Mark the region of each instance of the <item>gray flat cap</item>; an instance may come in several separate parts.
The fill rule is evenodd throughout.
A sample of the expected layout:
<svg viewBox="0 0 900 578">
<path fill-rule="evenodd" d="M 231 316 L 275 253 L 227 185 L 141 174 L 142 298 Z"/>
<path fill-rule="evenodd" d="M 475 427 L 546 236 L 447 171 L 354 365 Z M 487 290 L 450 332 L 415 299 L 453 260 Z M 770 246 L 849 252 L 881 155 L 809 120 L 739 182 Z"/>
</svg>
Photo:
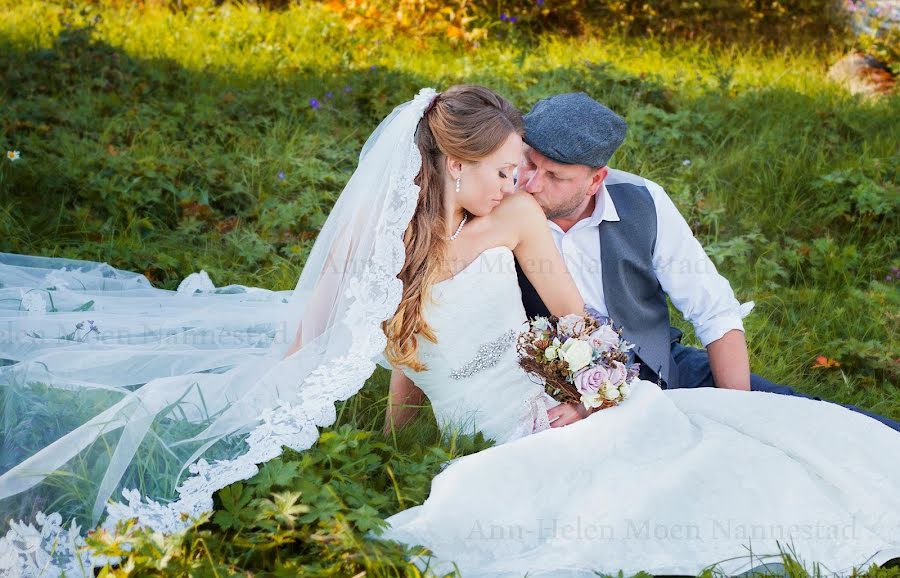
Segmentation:
<svg viewBox="0 0 900 578">
<path fill-rule="evenodd" d="M 524 116 L 525 132 L 524 141 L 543 155 L 557 162 L 595 167 L 605 166 L 612 155 L 624 141 L 627 126 L 624 119 L 583 92 L 555 95 L 537 102 L 529 113 Z"/>
</svg>

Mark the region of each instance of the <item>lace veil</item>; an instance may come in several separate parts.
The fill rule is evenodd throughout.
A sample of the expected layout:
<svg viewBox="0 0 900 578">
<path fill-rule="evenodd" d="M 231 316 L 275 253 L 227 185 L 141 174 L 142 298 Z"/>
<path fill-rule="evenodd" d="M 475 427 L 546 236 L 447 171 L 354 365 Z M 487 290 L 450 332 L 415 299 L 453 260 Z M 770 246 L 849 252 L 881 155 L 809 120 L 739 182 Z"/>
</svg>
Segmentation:
<svg viewBox="0 0 900 578">
<path fill-rule="evenodd" d="M 398 275 L 405 259 L 403 236 L 417 204 L 419 188 L 414 181 L 422 162 L 413 138 L 421 117 L 437 93 L 423 88 L 413 100 L 400 105 L 382 121 L 363 147 L 357 167 L 320 232 L 294 290 L 278 292 L 235 285 L 215 289 L 203 272 L 191 275 L 176 292 L 153 288 L 144 276 L 88 261 L 0 254 L 0 531 L 0 574 L 35 575 L 50 568 L 70 571 L 90 566 L 89 554 L 74 554 L 81 541 L 79 527 L 112 526 L 120 519 L 136 517 L 142 524 L 162 532 L 174 532 L 188 526 L 190 517 L 212 509 L 214 491 L 254 475 L 258 465 L 279 455 L 285 447 L 306 450 L 335 419 L 335 402 L 353 396 L 373 372 L 387 341 L 380 324 L 394 314 L 403 290 Z"/>
</svg>

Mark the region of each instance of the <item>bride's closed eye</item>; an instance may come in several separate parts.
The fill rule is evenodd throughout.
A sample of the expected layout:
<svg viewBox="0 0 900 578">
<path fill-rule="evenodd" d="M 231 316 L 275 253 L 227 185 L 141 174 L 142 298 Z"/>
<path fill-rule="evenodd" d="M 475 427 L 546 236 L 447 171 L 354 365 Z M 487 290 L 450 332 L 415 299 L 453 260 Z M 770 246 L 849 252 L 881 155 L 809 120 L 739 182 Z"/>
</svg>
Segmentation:
<svg viewBox="0 0 900 578">
<path fill-rule="evenodd" d="M 501 171 L 499 171 L 499 176 L 504 179 L 506 179 L 508 176 L 505 172 Z"/>
</svg>

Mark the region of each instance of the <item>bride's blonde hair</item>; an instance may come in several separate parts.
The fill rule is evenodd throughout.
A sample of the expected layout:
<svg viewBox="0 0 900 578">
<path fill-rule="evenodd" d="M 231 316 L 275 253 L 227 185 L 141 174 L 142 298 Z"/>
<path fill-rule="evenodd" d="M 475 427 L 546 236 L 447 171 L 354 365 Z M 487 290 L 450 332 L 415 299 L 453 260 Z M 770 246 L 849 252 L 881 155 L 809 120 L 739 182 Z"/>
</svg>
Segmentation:
<svg viewBox="0 0 900 578">
<path fill-rule="evenodd" d="M 422 314 L 424 303 L 442 270 L 447 250 L 446 231 L 448 227 L 444 217 L 444 194 L 445 160 L 447 156 L 466 162 L 478 162 L 498 150 L 512 133 L 523 134 L 522 116 L 510 102 L 488 88 L 472 85 L 459 85 L 450 88 L 436 97 L 418 125 L 415 139 L 422 158 L 422 165 L 415 181 L 420 188 L 416 210 L 404 234 L 406 253 L 404 265 L 398 277 L 403 283 L 402 299 L 393 317 L 382 324 L 388 342 L 384 355 L 394 366 L 406 366 L 418 372 L 427 368 L 418 359 L 417 334 L 435 344 L 438 340 Z"/>
</svg>

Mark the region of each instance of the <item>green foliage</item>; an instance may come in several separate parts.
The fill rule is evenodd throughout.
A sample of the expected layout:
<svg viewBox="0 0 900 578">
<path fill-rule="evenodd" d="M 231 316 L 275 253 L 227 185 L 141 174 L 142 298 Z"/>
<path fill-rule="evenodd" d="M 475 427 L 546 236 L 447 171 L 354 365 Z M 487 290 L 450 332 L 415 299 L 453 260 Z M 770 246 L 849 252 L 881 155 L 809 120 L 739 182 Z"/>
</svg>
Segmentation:
<svg viewBox="0 0 900 578">
<path fill-rule="evenodd" d="M 848 16 L 857 16 L 865 11 L 867 0 L 850 0 L 849 5 L 828 0 L 779 0 L 772 2 L 753 0 L 716 0 L 701 2 L 662 0 L 508 0 L 501 2 L 482 0 L 457 0 L 451 3 L 432 0 L 325 0 L 317 3 L 342 22 L 351 34 L 376 34 L 385 40 L 412 39 L 420 46 L 444 42 L 453 45 L 476 46 L 485 41 L 497 38 L 518 41 L 527 40 L 537 33 L 549 32 L 577 34 L 595 30 L 605 34 L 614 31 L 621 34 L 686 38 L 703 38 L 732 42 L 736 40 L 764 40 L 780 45 L 796 42 L 821 42 L 847 35 L 849 28 Z M 164 10 L 185 14 L 211 12 L 222 0 L 142 0 L 141 9 Z M 246 4 L 274 11 L 290 10 L 298 5 L 309 6 L 296 0 L 246 0 Z M 878 53 L 892 50 L 890 43 L 893 37 L 873 34 L 864 35 L 862 42 Z M 97 7 L 121 9 L 129 4 L 121 0 L 93 0 L 89 3 Z"/>
<path fill-rule="evenodd" d="M 900 174 L 900 157 L 895 156 L 881 161 L 877 159 L 866 159 L 861 166 L 837 171 L 819 177 L 813 184 L 813 192 L 819 197 L 833 199 L 833 203 L 822 208 L 818 215 L 829 223 L 841 217 L 844 221 L 860 221 L 865 224 L 885 218 L 896 217 L 900 210 L 900 186 L 897 179 Z"/>
<path fill-rule="evenodd" d="M 605 1 L 589 0 L 543 1 L 529 0 L 436 2 L 432 0 L 331 0 L 324 4 L 344 20 L 350 29 L 381 30 L 389 40 L 401 36 L 413 36 L 423 43 L 438 36 L 452 43 L 477 43 L 491 37 L 520 40 L 538 32 L 554 31 L 571 34 L 594 30 L 627 34 L 689 38 L 699 37 L 733 41 L 737 39 L 763 39 L 780 45 L 786 40 L 817 42 L 846 33 L 848 29 L 847 14 L 840 3 L 827 0 L 781 0 L 773 2 L 761 2 L 757 0 L 717 0 L 702 2 L 680 2 L 669 0 L 623 0 Z"/>
</svg>

